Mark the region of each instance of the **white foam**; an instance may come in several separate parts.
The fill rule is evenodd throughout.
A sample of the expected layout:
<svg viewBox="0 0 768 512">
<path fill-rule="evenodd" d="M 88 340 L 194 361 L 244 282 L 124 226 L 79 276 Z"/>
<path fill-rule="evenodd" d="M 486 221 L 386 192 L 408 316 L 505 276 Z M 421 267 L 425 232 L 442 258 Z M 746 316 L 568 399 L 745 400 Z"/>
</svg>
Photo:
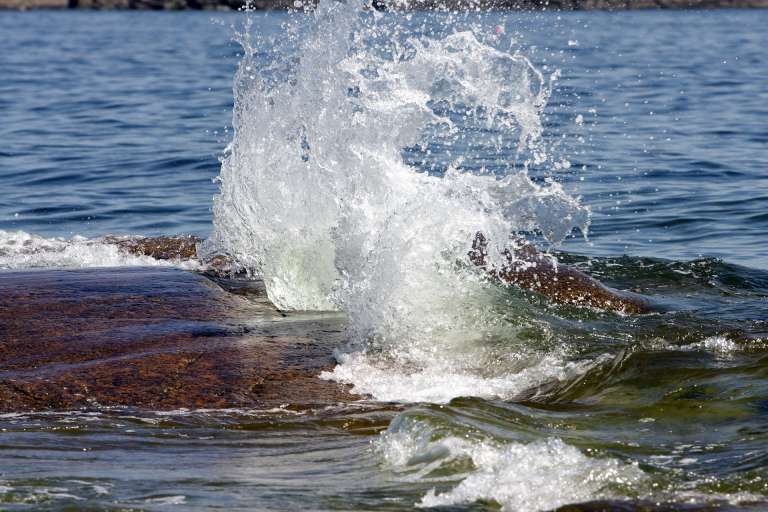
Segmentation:
<svg viewBox="0 0 768 512">
<path fill-rule="evenodd" d="M 653 350 L 685 351 L 698 352 L 709 352 L 725 358 L 740 352 L 758 348 L 762 348 L 766 345 L 763 339 L 754 339 L 747 343 L 738 343 L 723 334 L 707 337 L 700 341 L 695 342 L 682 345 L 674 344 L 660 338 L 656 338 L 647 344 L 646 348 Z"/>
<path fill-rule="evenodd" d="M 21 231 L 12 232 L 0 230 L 0 270 L 12 270 L 42 268 L 78 268 L 144 266 L 173 266 L 190 269 L 198 267 L 197 262 L 190 260 L 181 261 L 165 260 L 157 260 L 149 256 L 135 255 L 122 250 L 117 245 L 104 242 L 100 239 L 92 239 L 76 236 L 69 239 L 59 238 L 47 238 Z"/>
<path fill-rule="evenodd" d="M 148 498 L 144 500 L 147 503 L 159 505 L 182 505 L 186 503 L 186 496 L 182 495 L 174 495 L 170 496 L 165 496 Z"/>
<path fill-rule="evenodd" d="M 435 432 L 418 422 L 403 422 L 383 435 L 375 445 L 389 467 L 404 480 L 440 481 L 461 479 L 456 486 L 446 492 L 429 491 L 417 505 L 424 507 L 461 505 L 483 500 L 494 500 L 506 511 L 529 511 L 550 510 L 566 504 L 614 497 L 615 488 L 631 486 L 635 492 L 641 489 L 648 477 L 634 464 L 630 464 L 611 458 L 590 457 L 559 439 L 554 438 L 528 443 L 501 443 L 489 440 L 452 437 L 437 438 Z M 471 469 L 448 477 L 432 477 L 432 473 L 442 466 L 457 461 L 471 461 Z M 462 465 L 452 464 L 453 471 Z"/>
<path fill-rule="evenodd" d="M 713 336 L 707 338 L 700 342 L 693 345 L 702 348 L 706 350 L 721 353 L 731 353 L 737 351 L 739 348 L 737 344 L 733 341 L 724 336 Z"/>
<path fill-rule="evenodd" d="M 352 385 L 355 393 L 369 395 L 378 400 L 393 402 L 423 402 L 446 403 L 454 398 L 465 396 L 511 399 L 536 386 L 555 381 L 566 381 L 584 373 L 602 360 L 595 361 L 567 362 L 561 354 L 528 355 L 520 364 L 501 364 L 497 361 L 494 369 L 489 358 L 476 359 L 480 354 L 470 352 L 465 359 L 457 353 L 441 359 L 436 357 L 432 362 L 410 367 L 403 365 L 401 359 L 387 360 L 361 352 L 338 355 L 340 364 L 329 372 L 323 372 L 319 377 Z"/>
</svg>

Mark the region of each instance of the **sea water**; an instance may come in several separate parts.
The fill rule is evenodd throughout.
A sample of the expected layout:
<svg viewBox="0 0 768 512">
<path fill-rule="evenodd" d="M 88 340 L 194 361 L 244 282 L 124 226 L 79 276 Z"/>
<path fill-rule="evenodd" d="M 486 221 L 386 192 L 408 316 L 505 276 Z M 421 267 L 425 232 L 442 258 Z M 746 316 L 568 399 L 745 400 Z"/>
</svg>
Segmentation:
<svg viewBox="0 0 768 512">
<path fill-rule="evenodd" d="M 196 14 L 192 13 L 5 13 L 0 104 L 4 112 L 0 212 L 0 269 L 161 264 L 124 255 L 97 239 L 107 233 L 150 234 L 192 232 L 209 237 L 206 251 L 227 254 L 266 283 L 269 296 L 282 310 L 342 310 L 348 343 L 337 348 L 338 367 L 320 377 L 350 384 L 370 401 L 315 411 L 176 411 L 168 413 L 111 409 L 2 417 L 8 466 L 2 474 L 6 502 L 119 506 L 366 509 L 450 506 L 538 511 L 598 499 L 744 503 L 765 501 L 766 381 L 766 207 L 765 63 L 763 12 L 587 13 L 376 13 L 354 3 L 326 3 L 313 13 Z M 561 306 L 488 283 L 463 261 L 477 231 L 489 235 L 496 258 L 514 233 L 560 251 L 558 258 L 618 287 L 647 294 L 663 307 L 657 314 L 631 317 Z"/>
</svg>

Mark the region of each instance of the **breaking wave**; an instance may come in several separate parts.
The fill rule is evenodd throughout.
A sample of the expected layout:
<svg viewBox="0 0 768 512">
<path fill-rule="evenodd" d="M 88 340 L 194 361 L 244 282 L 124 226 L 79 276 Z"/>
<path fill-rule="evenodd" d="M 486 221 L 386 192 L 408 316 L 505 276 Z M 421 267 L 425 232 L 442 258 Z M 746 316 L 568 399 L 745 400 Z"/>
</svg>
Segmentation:
<svg viewBox="0 0 768 512">
<path fill-rule="evenodd" d="M 192 260 L 160 260 L 144 255 L 133 254 L 121 249 L 118 244 L 106 242 L 103 238 L 89 238 L 77 236 L 68 239 L 56 237 L 48 238 L 22 231 L 0 231 L 0 270 L 18 270 L 40 268 L 79 268 L 141 266 L 171 266 L 189 269 L 198 268 L 199 264 Z"/>
<path fill-rule="evenodd" d="M 265 280 L 270 299 L 283 310 L 343 310 L 349 317 L 354 356 L 339 356 L 343 363 L 336 377 L 377 392 L 349 373 L 357 363 L 361 379 L 370 364 L 362 362 L 368 353 L 380 364 L 389 364 L 394 372 L 445 371 L 445 360 L 454 374 L 494 380 L 522 370 L 519 364 L 479 377 L 472 366 L 455 362 L 476 360 L 487 340 L 514 339 L 516 330 L 506 311 L 520 306 L 468 267 L 466 255 L 478 231 L 490 240 L 489 259 L 498 262 L 513 233 L 536 231 L 556 243 L 577 227 L 586 232 L 590 212 L 555 182 L 536 183 L 528 176 L 528 165 L 554 161 L 542 139 L 542 114 L 555 76 L 545 78 L 501 27 L 464 26 L 447 17 L 441 32 L 428 33 L 408 25 L 409 15 L 376 13 L 365 9 L 362 2 L 322 2 L 313 13 L 295 15 L 286 22 L 278 41 L 252 36 L 249 24 L 236 35 L 244 54 L 235 78 L 234 138 L 224 154 L 219 191 L 214 203 L 214 232 L 207 246 L 208 253 L 225 253 Z M 431 170 L 415 165 L 404 155 L 417 153 L 434 159 Z M 567 372 L 567 362 L 546 365 Z M 488 155 L 496 155 L 492 169 L 487 162 Z"/>
<path fill-rule="evenodd" d="M 431 482 L 437 487 L 459 480 L 458 484 L 447 490 L 441 491 L 434 488 L 427 492 L 418 504 L 422 507 L 447 506 L 470 504 L 480 500 L 491 500 L 499 504 L 504 511 L 528 511 L 551 510 L 563 505 L 621 496 L 620 490 L 632 489 L 637 493 L 649 480 L 636 464 L 623 462 L 612 458 L 589 457 L 576 448 L 556 438 L 543 439 L 528 443 L 504 442 L 447 434 L 424 423 L 401 415 L 375 443 L 375 449 L 382 455 L 387 467 L 401 480 Z M 452 467 L 451 477 L 442 477 L 441 468 Z"/>
</svg>

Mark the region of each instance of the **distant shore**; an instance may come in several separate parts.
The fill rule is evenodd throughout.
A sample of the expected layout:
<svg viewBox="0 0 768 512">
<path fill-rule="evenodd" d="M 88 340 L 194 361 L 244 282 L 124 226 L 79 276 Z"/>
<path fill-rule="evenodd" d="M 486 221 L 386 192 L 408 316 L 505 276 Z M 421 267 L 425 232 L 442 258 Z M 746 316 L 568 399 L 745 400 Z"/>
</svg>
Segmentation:
<svg viewBox="0 0 768 512">
<path fill-rule="evenodd" d="M 768 8 L 768 0 L 480 0 L 476 1 L 464 0 L 416 0 L 405 3 L 382 0 L 374 0 L 377 8 L 410 9 L 460 9 L 475 8 L 509 10 L 625 10 L 648 9 L 703 9 L 726 8 Z M 0 0 L 0 10 L 69 9 L 102 10 L 236 10 L 245 8 L 245 0 Z M 249 7 L 256 10 L 282 10 L 301 7 L 315 2 L 291 0 L 254 0 L 249 2 Z"/>
</svg>

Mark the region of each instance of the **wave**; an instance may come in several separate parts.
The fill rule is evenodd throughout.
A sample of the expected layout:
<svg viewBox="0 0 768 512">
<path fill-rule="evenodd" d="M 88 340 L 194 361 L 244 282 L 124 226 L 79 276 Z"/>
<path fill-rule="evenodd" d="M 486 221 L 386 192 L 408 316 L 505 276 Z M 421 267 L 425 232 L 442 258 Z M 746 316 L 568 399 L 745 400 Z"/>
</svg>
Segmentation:
<svg viewBox="0 0 768 512">
<path fill-rule="evenodd" d="M 587 456 L 578 449 L 556 438 L 541 439 L 527 443 L 515 442 L 500 442 L 485 438 L 447 434 L 423 422 L 402 416 L 397 418 L 376 443 L 375 448 L 381 455 L 387 466 L 401 480 L 435 484 L 444 489 L 448 483 L 460 482 L 446 490 L 430 489 L 417 505 L 424 507 L 465 505 L 481 500 L 497 502 L 504 511 L 522 510 L 529 511 L 549 510 L 568 504 L 626 496 L 627 488 L 639 493 L 647 484 L 649 479 L 636 463 L 627 463 L 614 458 Z"/>
<path fill-rule="evenodd" d="M 510 396 L 529 385 L 573 371 L 576 366 L 556 350 L 532 351 L 517 335 L 532 319 L 516 317 L 527 309 L 524 301 L 511 299 L 467 264 L 467 255 L 478 231 L 489 239 L 488 262 L 500 263 L 514 233 L 536 231 L 555 244 L 577 228 L 587 232 L 590 211 L 552 179 L 538 184 L 528 176 L 529 165 L 567 167 L 543 142 L 542 114 L 558 72 L 546 78 L 501 27 L 459 23 L 450 16 L 436 20 L 441 29 L 427 33 L 410 24 L 408 14 L 368 12 L 363 2 L 321 2 L 315 11 L 289 18 L 278 40 L 251 34 L 249 23 L 236 36 L 244 51 L 234 82 L 234 137 L 223 157 L 219 193 L 214 200 L 214 231 L 203 252 L 226 255 L 264 279 L 269 297 L 282 310 L 342 310 L 348 317 L 351 344 L 338 354 L 339 368 L 323 377 L 352 384 L 356 389 L 382 399 L 444 401 L 460 394 Z M 404 154 L 433 155 L 439 146 L 438 172 L 416 166 Z M 486 353 L 495 344 L 503 358 L 495 363 Z M 493 170 L 486 165 L 488 155 L 496 155 Z"/>
<path fill-rule="evenodd" d="M 160 260 L 148 256 L 135 254 L 122 250 L 120 246 L 101 238 L 90 239 L 82 236 L 75 236 L 68 239 L 55 237 L 47 238 L 22 231 L 13 232 L 0 230 L 0 270 L 17 270 L 41 268 L 80 268 L 142 266 L 172 266 L 191 270 L 200 267 L 196 260 Z"/>
</svg>

